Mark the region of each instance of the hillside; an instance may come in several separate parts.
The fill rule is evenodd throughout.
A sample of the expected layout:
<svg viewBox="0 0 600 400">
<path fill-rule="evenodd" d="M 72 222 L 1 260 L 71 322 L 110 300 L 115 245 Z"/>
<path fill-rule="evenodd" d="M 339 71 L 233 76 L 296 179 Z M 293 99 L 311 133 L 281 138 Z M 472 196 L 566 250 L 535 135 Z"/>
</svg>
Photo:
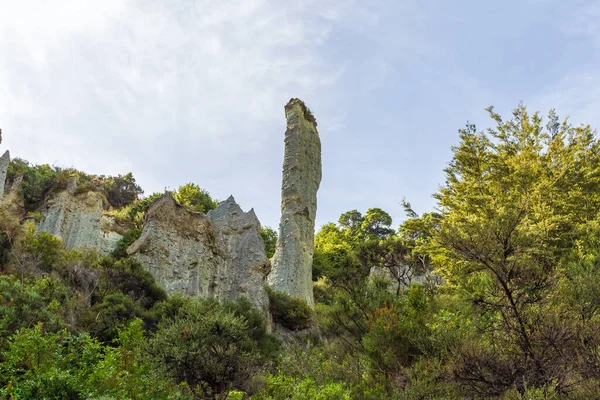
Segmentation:
<svg viewBox="0 0 600 400">
<path fill-rule="evenodd" d="M 597 399 L 600 392 L 600 143 L 590 125 L 573 126 L 552 112 L 544 118 L 520 105 L 507 120 L 488 108 L 494 127 L 482 133 L 471 123 L 461 130 L 445 173 L 446 181 L 435 194 L 437 209 L 418 215 L 407 200 L 402 200 L 407 219 L 397 226 L 384 209 L 348 210 L 314 234 L 317 194 L 321 178 L 321 149 L 316 119 L 300 99 L 292 99 L 285 108 L 286 123 L 281 222 L 278 233 L 261 225 L 253 210 L 244 211 L 232 197 L 218 202 L 196 182 L 170 192 L 145 195 L 131 174 L 108 177 L 3 157 L 0 166 L 6 181 L 0 207 L 0 395 L 12 399 L 343 399 Z"/>
</svg>

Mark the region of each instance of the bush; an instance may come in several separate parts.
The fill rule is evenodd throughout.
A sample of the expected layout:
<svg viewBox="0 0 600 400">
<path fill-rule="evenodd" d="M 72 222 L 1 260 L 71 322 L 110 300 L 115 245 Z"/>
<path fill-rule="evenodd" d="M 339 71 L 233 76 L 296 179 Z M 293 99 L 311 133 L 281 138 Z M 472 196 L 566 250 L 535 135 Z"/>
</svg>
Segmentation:
<svg viewBox="0 0 600 400">
<path fill-rule="evenodd" d="M 63 330 L 57 333 L 47 332 L 42 324 L 17 332 L 8 342 L 7 350 L 3 352 L 0 358 L 0 397 L 19 399 L 81 399 L 85 398 L 126 399 L 192 399 L 191 392 L 183 385 L 179 385 L 157 374 L 153 369 L 149 359 L 145 357 L 142 351 L 146 343 L 139 319 L 120 331 L 114 347 L 105 347 L 87 334 L 74 334 Z"/>
<path fill-rule="evenodd" d="M 197 185 L 193 183 L 189 183 L 182 186 L 174 193 L 173 197 L 178 203 L 198 212 L 207 212 L 218 207 L 218 202 L 212 198 L 208 192 L 202 189 Z"/>
<path fill-rule="evenodd" d="M 157 301 L 164 301 L 167 297 L 166 293 L 156 282 L 152 274 L 145 270 L 143 266 L 139 261 L 128 258 L 120 260 L 115 262 L 112 258 L 106 257 L 101 261 L 102 281 L 100 290 L 107 292 L 117 292 L 129 296 L 141 306 L 145 309 L 150 309 Z"/>
<path fill-rule="evenodd" d="M 68 288 L 60 281 L 52 277 L 46 277 L 32 281 L 28 280 L 22 281 L 13 276 L 7 275 L 0 275 L 0 330 L 0 349 L 6 344 L 6 339 L 16 331 L 21 328 L 34 326 L 39 323 L 45 323 L 46 329 L 55 330 L 64 327 L 65 316 L 70 313 L 72 306 L 72 300 L 68 294 Z"/>
<path fill-rule="evenodd" d="M 159 323 L 158 330 L 150 341 L 148 351 L 154 355 L 157 367 L 176 380 L 185 382 L 196 391 L 198 395 L 214 396 L 245 382 L 250 375 L 250 368 L 259 363 L 254 342 L 250 336 L 248 326 L 245 319 L 223 309 L 217 302 L 208 300 L 189 300 L 174 317 L 164 319 Z"/>
<path fill-rule="evenodd" d="M 313 313 L 311 308 L 303 299 L 267 288 L 270 302 L 270 311 L 273 317 L 274 322 L 279 324 L 291 330 L 295 331 L 308 328 L 311 326 Z"/>
<path fill-rule="evenodd" d="M 330 382 L 320 385 L 315 382 L 314 378 L 310 377 L 304 377 L 296 378 L 280 374 L 268 376 L 265 389 L 260 393 L 252 397 L 253 400 L 303 400 L 307 399 L 318 400 L 351 400 L 351 392 L 343 383 L 335 382 Z"/>
<path fill-rule="evenodd" d="M 115 208 L 121 208 L 134 202 L 144 192 L 136 182 L 131 172 L 123 176 L 119 175 L 116 177 L 110 177 L 105 179 L 104 182 L 105 191 L 107 199 L 110 205 Z"/>
<path fill-rule="evenodd" d="M 133 228 L 128 230 L 127 230 L 117 244 L 115 249 L 112 254 L 115 258 L 119 259 L 122 258 L 127 257 L 127 251 L 126 253 L 127 248 L 137 240 L 142 235 L 142 229 Z"/>
<path fill-rule="evenodd" d="M 277 239 L 277 232 L 269 227 L 261 227 L 260 233 L 264 243 L 265 249 L 266 254 L 269 259 L 272 258 L 275 253 L 276 249 Z"/>
<path fill-rule="evenodd" d="M 142 229 L 145 216 L 150 206 L 154 201 L 163 195 L 160 193 L 155 193 L 142 199 L 138 200 L 119 209 L 111 211 L 110 214 L 114 216 L 116 222 L 121 225 L 133 229 Z"/>
</svg>

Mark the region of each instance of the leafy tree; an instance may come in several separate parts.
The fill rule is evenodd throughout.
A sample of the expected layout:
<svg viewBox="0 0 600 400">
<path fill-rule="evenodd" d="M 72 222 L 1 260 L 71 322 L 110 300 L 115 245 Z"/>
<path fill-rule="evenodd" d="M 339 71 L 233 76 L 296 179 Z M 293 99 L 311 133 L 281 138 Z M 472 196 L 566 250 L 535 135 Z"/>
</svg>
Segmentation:
<svg viewBox="0 0 600 400">
<path fill-rule="evenodd" d="M 367 211 L 362 220 L 361 227 L 361 232 L 366 239 L 382 239 L 394 234 L 394 230 L 390 228 L 392 221 L 391 215 L 379 208 L 369 208 Z"/>
<path fill-rule="evenodd" d="M 173 318 L 164 319 L 160 322 L 155 335 L 150 341 L 148 350 L 154 355 L 157 367 L 176 380 L 185 382 L 200 395 L 215 395 L 223 392 L 236 384 L 240 385 L 248 378 L 249 368 L 259 361 L 253 342 L 249 336 L 247 322 L 241 317 L 224 310 L 214 300 L 188 301 Z"/>
<path fill-rule="evenodd" d="M 124 175 L 119 175 L 116 177 L 109 177 L 104 180 L 104 185 L 107 199 L 110 205 L 115 208 L 121 208 L 134 202 L 144 192 L 136 182 L 131 172 Z"/>
<path fill-rule="evenodd" d="M 341 228 L 348 231 L 349 235 L 353 237 L 357 235 L 362 226 L 364 219 L 361 213 L 356 210 L 352 210 L 346 212 L 342 214 L 338 220 L 338 223 Z"/>
<path fill-rule="evenodd" d="M 128 247 L 132 244 L 138 239 L 139 239 L 142 233 L 141 229 L 134 228 L 127 230 L 117 244 L 115 249 L 112 254 L 116 258 L 123 258 L 128 256 L 126 251 Z"/>
<path fill-rule="evenodd" d="M 294 331 L 309 328 L 312 322 L 312 311 L 307 302 L 298 297 L 291 296 L 286 293 L 280 292 L 267 288 L 269 299 L 270 309 L 274 322 L 278 323 L 287 328 Z"/>
<path fill-rule="evenodd" d="M 218 202 L 212 198 L 208 192 L 202 189 L 197 185 L 193 183 L 189 183 L 182 186 L 174 193 L 174 197 L 177 202 L 190 208 L 195 211 L 205 213 L 217 207 L 218 206 Z"/>
<path fill-rule="evenodd" d="M 578 353 L 576 342 L 579 334 L 570 312 L 556 312 L 551 303 L 562 270 L 564 259 L 576 243 L 578 227 L 597 218 L 600 205 L 600 197 L 592 194 L 599 191 L 600 144 L 596 141 L 589 126 L 573 128 L 566 123 L 558 124 L 556 116 L 551 112 L 549 125 L 546 131 L 538 114 L 530 116 L 522 105 L 514 111 L 512 119 L 505 121 L 490 108 L 489 112 L 497 126 L 486 133 L 478 133 L 472 124 L 460 131 L 460 144 L 454 148 L 454 157 L 446 171 L 446 184 L 436 196 L 442 210 L 442 219 L 437 240 L 442 249 L 434 258 L 434 262 L 449 281 L 459 285 L 478 310 L 477 324 L 479 332 L 463 350 L 460 364 L 454 373 L 474 394 L 490 396 L 499 395 L 513 386 L 523 391 L 526 383 L 538 387 L 555 384 L 558 391 L 565 391 L 577 380 L 596 373 L 596 368 L 570 355 Z M 587 336 L 585 340 L 597 343 L 597 337 Z"/>
<path fill-rule="evenodd" d="M 277 232 L 273 229 L 269 227 L 261 227 L 260 233 L 265 245 L 265 251 L 268 258 L 272 258 L 275 253 L 276 249 L 277 239 Z"/>
</svg>

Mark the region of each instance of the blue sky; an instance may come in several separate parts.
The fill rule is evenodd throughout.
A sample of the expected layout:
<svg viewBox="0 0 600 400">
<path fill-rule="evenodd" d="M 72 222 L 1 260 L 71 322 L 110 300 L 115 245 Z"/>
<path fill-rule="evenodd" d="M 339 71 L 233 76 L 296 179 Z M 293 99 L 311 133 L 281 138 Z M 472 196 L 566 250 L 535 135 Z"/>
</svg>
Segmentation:
<svg viewBox="0 0 600 400">
<path fill-rule="evenodd" d="M 431 196 L 444 181 L 443 169 L 451 158 L 451 146 L 457 142 L 457 130 L 470 120 L 483 129 L 490 123 L 483 108 L 493 104 L 504 115 L 521 101 L 531 110 L 546 112 L 552 107 L 575 123 L 600 125 L 600 1 L 569 0 L 446 1 L 326 0 L 288 1 L 247 0 L 161 1 L 153 0 L 57 1 L 0 1 L 0 123 L 4 139 L 2 144 L 13 156 L 99 174 L 133 173 L 148 194 L 194 181 L 222 200 L 233 194 L 245 210 L 254 207 L 264 225 L 277 226 L 279 217 L 281 172 L 285 126 L 283 107 L 292 96 L 302 98 L 317 117 L 322 142 L 323 178 L 318 197 L 317 225 L 336 220 L 344 210 L 382 207 L 394 217 L 396 226 L 403 218 L 400 200 L 405 196 L 419 213 L 429 211 L 436 205 Z"/>
</svg>

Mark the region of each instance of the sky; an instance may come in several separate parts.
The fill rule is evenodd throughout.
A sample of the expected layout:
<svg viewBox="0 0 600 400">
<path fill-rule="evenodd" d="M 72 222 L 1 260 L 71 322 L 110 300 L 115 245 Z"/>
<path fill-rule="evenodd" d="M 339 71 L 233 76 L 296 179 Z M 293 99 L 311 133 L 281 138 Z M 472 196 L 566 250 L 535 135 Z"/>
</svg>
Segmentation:
<svg viewBox="0 0 600 400">
<path fill-rule="evenodd" d="M 263 225 L 277 227 L 280 214 L 280 194 L 285 128 L 284 106 L 291 97 L 300 97 L 315 114 L 322 143 L 323 177 L 318 195 L 317 227 L 337 219 L 342 212 L 379 207 L 392 214 L 395 227 L 405 218 L 400 201 L 405 197 L 419 213 L 432 211 L 437 204 L 431 196 L 444 182 L 444 173 L 460 130 L 468 121 L 482 129 L 491 125 L 484 109 L 491 105 L 504 116 L 522 101 L 532 111 L 546 112 L 552 108 L 576 125 L 583 123 L 600 126 L 600 1 L 594 0 L 455 0 L 289 0 L 106 0 L 0 1 L 0 127 L 3 132 L 2 149 L 9 149 L 12 156 L 63 167 L 73 167 L 94 174 L 114 175 L 132 172 L 147 195 L 194 181 L 222 201 L 232 194 L 245 211 L 254 208 Z"/>
</svg>

